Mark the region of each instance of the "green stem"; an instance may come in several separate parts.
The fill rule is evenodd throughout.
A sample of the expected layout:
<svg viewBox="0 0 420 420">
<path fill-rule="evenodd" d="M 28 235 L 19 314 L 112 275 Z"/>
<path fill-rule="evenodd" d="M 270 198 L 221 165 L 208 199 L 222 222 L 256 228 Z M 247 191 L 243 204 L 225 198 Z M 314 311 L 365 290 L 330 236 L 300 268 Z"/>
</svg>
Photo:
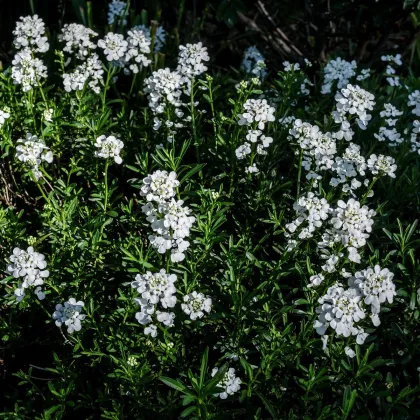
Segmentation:
<svg viewBox="0 0 420 420">
<path fill-rule="evenodd" d="M 301 177 L 302 167 L 303 149 L 300 149 L 299 161 L 298 178 L 297 193 L 296 197 L 296 201 L 298 200 L 300 193 L 300 192 Z"/>
<path fill-rule="evenodd" d="M 105 185 L 105 197 L 104 208 L 104 212 L 106 213 L 108 202 L 108 173 L 109 161 L 107 158 L 105 165 L 104 179 Z"/>
</svg>

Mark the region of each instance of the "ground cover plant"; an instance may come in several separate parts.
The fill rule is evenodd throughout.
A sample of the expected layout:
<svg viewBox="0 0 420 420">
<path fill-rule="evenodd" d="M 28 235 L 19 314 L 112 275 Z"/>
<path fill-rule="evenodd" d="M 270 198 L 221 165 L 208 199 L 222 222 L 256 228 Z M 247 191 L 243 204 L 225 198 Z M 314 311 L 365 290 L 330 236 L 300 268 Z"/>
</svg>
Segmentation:
<svg viewBox="0 0 420 420">
<path fill-rule="evenodd" d="M 420 415 L 420 359 L 419 336 L 420 274 L 418 217 L 420 174 L 420 86 L 411 55 L 386 51 L 369 65 L 332 52 L 325 61 L 302 57 L 271 67 L 258 46 L 247 44 L 239 67 L 221 70 L 212 59 L 217 47 L 192 36 L 184 42 L 179 34 L 127 3 L 113 0 L 107 9 L 106 26 L 95 25 L 92 2 L 75 9 L 80 21 L 66 21 L 58 31 L 51 31 L 36 13 L 21 16 L 13 27 L 13 57 L 0 75 L 1 208 L 0 221 L 2 274 L 0 284 L 1 418 L 35 419 L 96 418 L 231 418 L 278 419 L 415 418 Z"/>
</svg>

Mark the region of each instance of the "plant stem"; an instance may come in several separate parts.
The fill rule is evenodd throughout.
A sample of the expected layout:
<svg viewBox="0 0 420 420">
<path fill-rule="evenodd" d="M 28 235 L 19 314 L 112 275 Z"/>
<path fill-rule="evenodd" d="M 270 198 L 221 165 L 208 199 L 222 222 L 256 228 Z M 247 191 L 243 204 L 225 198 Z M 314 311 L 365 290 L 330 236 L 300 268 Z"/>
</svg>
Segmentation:
<svg viewBox="0 0 420 420">
<path fill-rule="evenodd" d="M 105 187 L 105 196 L 104 209 L 105 214 L 106 212 L 106 211 L 108 203 L 108 173 L 109 161 L 107 158 L 105 165 L 104 177 Z"/>
</svg>

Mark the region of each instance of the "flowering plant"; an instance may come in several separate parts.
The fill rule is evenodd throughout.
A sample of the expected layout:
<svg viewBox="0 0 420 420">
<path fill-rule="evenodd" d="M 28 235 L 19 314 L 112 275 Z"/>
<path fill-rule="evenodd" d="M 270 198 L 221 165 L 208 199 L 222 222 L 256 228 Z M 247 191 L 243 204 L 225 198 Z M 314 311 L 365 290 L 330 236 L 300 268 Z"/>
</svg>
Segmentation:
<svg viewBox="0 0 420 420">
<path fill-rule="evenodd" d="M 403 71 L 405 56 L 385 55 L 371 69 L 337 56 L 319 67 L 307 59 L 284 62 L 281 68 L 272 67 L 260 48 L 247 46 L 238 71 L 223 70 L 214 65 L 215 48 L 198 39 L 175 46 L 178 33 L 145 18 L 140 26 L 128 1 L 110 1 L 106 30 L 77 23 L 65 23 L 55 37 L 38 15 L 19 18 L 14 31 L 14 57 L 0 77 L 1 256 L 4 264 L 0 297 L 1 363 L 6 366 L 5 416 L 23 418 L 147 418 L 155 416 L 171 418 L 342 418 L 355 417 L 406 418 L 418 415 L 420 351 L 418 347 L 420 291 L 419 233 L 417 228 L 420 176 L 420 84 Z"/>
</svg>

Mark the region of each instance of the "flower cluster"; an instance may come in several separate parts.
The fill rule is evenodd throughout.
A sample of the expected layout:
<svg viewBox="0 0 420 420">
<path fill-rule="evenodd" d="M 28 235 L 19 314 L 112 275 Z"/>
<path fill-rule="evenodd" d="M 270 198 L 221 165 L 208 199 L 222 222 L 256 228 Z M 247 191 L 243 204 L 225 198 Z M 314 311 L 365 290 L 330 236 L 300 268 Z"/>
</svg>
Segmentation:
<svg viewBox="0 0 420 420">
<path fill-rule="evenodd" d="M 396 146 L 403 142 L 403 138 L 400 133 L 396 130 L 395 126 L 398 121 L 398 117 L 404 113 L 397 110 L 392 104 L 386 103 L 384 106 L 384 110 L 380 112 L 380 117 L 384 118 L 386 126 L 379 127 L 379 133 L 374 135 L 378 140 L 382 142 L 387 142 L 391 146 Z"/>
<path fill-rule="evenodd" d="M 16 247 L 9 258 L 11 264 L 7 266 L 7 272 L 17 279 L 22 277 L 22 281 L 14 291 L 17 301 L 21 301 L 25 295 L 25 290 L 31 287 L 35 288 L 34 291 L 39 300 L 43 300 L 45 297 L 41 287 L 44 283 L 44 279 L 49 278 L 49 272 L 47 269 L 46 271 L 47 263 L 44 255 L 34 251 L 34 247 L 30 247 L 25 251 Z"/>
<path fill-rule="evenodd" d="M 209 59 L 207 49 L 199 43 L 197 44 L 189 44 L 180 47 L 177 70 L 171 72 L 169 68 L 161 69 L 153 72 L 151 76 L 145 79 L 145 85 L 144 92 L 148 94 L 149 106 L 155 115 L 154 122 L 154 130 L 159 130 L 163 123 L 168 130 L 167 138 L 168 142 L 173 142 L 176 133 L 175 129 L 181 128 L 185 125 L 180 121 L 191 121 L 191 115 L 184 116 L 184 112 L 181 107 L 188 110 L 190 99 L 189 96 L 184 104 L 181 98 L 183 94 L 190 96 L 192 86 L 192 78 L 198 76 L 208 69 L 203 63 Z M 196 102 L 192 105 L 197 106 L 199 102 Z M 175 116 L 176 123 L 172 120 Z"/>
<path fill-rule="evenodd" d="M 164 26 L 158 26 L 156 29 L 155 37 L 154 41 L 153 50 L 155 52 L 160 52 L 162 49 L 165 43 L 166 39 L 166 33 L 163 27 Z M 146 37 L 150 42 L 151 43 L 152 42 L 151 29 L 150 27 L 146 27 L 145 25 L 138 25 L 133 28 L 134 29 L 142 30 Z"/>
<path fill-rule="evenodd" d="M 253 77 L 257 77 L 262 80 L 266 79 L 267 74 L 265 61 L 264 58 L 258 49 L 254 46 L 250 46 L 245 52 L 241 67 L 245 72 Z"/>
<path fill-rule="evenodd" d="M 192 293 L 184 296 L 183 301 L 185 302 L 181 306 L 182 310 L 189 316 L 191 320 L 195 320 L 204 316 L 205 312 L 210 313 L 212 305 L 212 299 L 204 294 L 193 291 Z"/>
<path fill-rule="evenodd" d="M 73 297 L 63 304 L 57 304 L 55 309 L 56 309 L 52 316 L 55 321 L 55 323 L 59 328 L 63 325 L 67 326 L 67 331 L 70 335 L 75 331 L 81 331 L 81 321 L 85 320 L 85 315 L 80 313 L 84 306 L 84 301 L 76 301 Z"/>
<path fill-rule="evenodd" d="M 102 80 L 102 76 L 104 72 L 101 62 L 98 55 L 94 53 L 84 62 L 76 67 L 74 71 L 70 73 L 63 73 L 63 79 L 64 89 L 68 92 L 80 90 L 79 91 L 84 89 L 86 85 L 94 92 L 98 94 L 100 93 L 100 88 L 99 84 Z"/>
<path fill-rule="evenodd" d="M 264 135 L 263 131 L 267 122 L 275 121 L 275 115 L 274 117 L 275 108 L 269 105 L 266 99 L 248 99 L 244 105 L 244 112 L 238 115 L 239 119 L 238 123 L 241 127 L 242 125 L 251 126 L 246 136 L 246 142 L 237 148 L 235 152 L 238 159 L 240 160 L 251 154 L 252 152 L 253 145 L 256 145 L 255 150 L 256 154 L 265 155 L 268 153 L 264 150 L 273 142 L 272 138 Z M 246 169 L 246 172 L 251 173 L 258 173 L 259 171 L 255 163 Z"/>
<path fill-rule="evenodd" d="M 323 225 L 323 221 L 327 220 L 330 210 L 330 206 L 325 198 L 318 198 L 314 193 L 310 192 L 305 196 L 300 197 L 297 202 L 294 203 L 293 207 L 298 217 L 293 221 L 285 226 L 289 233 L 285 236 L 290 238 L 291 234 L 298 233 L 298 239 L 307 239 L 312 237 L 315 230 Z M 294 241 L 289 239 L 289 248 L 293 248 Z"/>
<path fill-rule="evenodd" d="M 65 43 L 63 51 L 71 55 L 74 54 L 77 59 L 84 61 L 89 55 L 92 50 L 96 49 L 97 45 L 91 39 L 99 35 L 91 29 L 86 27 L 83 25 L 75 23 L 65 24 L 61 32 L 58 37 L 59 41 Z"/>
<path fill-rule="evenodd" d="M 47 68 L 40 59 L 36 57 L 35 53 L 45 53 L 49 48 L 49 44 L 45 34 L 45 24 L 37 15 L 31 16 L 21 17 L 17 23 L 16 28 L 13 32 L 14 36 L 14 45 L 19 52 L 17 52 L 12 62 L 12 78 L 15 84 L 21 85 L 24 92 L 28 91 L 35 87 L 40 85 L 42 79 L 47 77 Z"/>
<path fill-rule="evenodd" d="M 127 24 L 127 20 L 126 19 L 128 14 L 128 10 L 127 3 L 123 1 L 117 0 L 112 0 L 110 4 L 109 2 L 108 17 L 108 24 L 111 25 L 115 22 L 120 23 L 121 23 L 125 26 Z"/>
<path fill-rule="evenodd" d="M 231 395 L 235 393 L 240 390 L 240 386 L 242 382 L 240 378 L 236 377 L 234 368 L 229 368 L 225 374 L 222 380 L 218 383 L 217 387 L 223 388 L 223 392 L 214 394 L 222 399 L 227 399 Z M 215 367 L 212 371 L 212 378 L 216 375 L 219 369 Z"/>
<path fill-rule="evenodd" d="M 408 100 L 409 98 L 408 105 L 409 106 L 415 107 L 414 108 L 412 111 L 413 114 L 417 116 L 420 116 L 420 91 L 418 90 L 416 90 L 410 94 L 409 95 Z"/>
<path fill-rule="evenodd" d="M 203 64 L 207 61 L 209 61 L 209 56 L 207 50 L 207 48 L 203 46 L 201 42 L 193 44 L 180 45 L 179 50 L 177 71 L 185 78 L 190 79 L 194 77 L 198 76 L 205 72 L 208 68 Z"/>
<path fill-rule="evenodd" d="M 352 77 L 357 73 L 355 72 L 357 65 L 355 61 L 349 62 L 338 57 L 336 60 L 332 60 L 325 66 L 324 71 L 324 78 L 323 85 L 321 91 L 324 95 L 325 94 L 331 93 L 333 82 L 337 80 L 337 88 L 340 89 L 346 86 L 349 82 Z"/>
<path fill-rule="evenodd" d="M 53 159 L 53 155 L 49 148 L 46 146 L 44 141 L 36 136 L 29 133 L 28 132 L 25 139 L 19 139 L 17 142 L 18 144 L 16 148 L 16 158 L 20 161 L 31 170 L 35 178 L 38 179 L 41 177 L 41 173 L 39 169 L 39 165 L 44 161 L 48 163 L 51 163 Z"/>
<path fill-rule="evenodd" d="M 95 152 L 95 156 L 107 159 L 112 158 L 114 159 L 115 163 L 120 164 L 122 163 L 122 158 L 120 157 L 120 153 L 124 145 L 122 141 L 118 139 L 114 136 L 108 136 L 102 135 L 97 138 L 95 143 L 95 147 L 99 149 L 99 150 Z"/>
<path fill-rule="evenodd" d="M 133 28 L 135 29 L 128 31 L 127 41 L 128 47 L 126 55 L 124 59 L 125 65 L 128 65 L 130 70 L 135 74 L 139 72 L 144 67 L 148 66 L 152 61 L 145 55 L 150 53 L 150 40 L 142 30 Z"/>
<path fill-rule="evenodd" d="M 395 76 L 396 71 L 392 65 L 394 65 L 401 66 L 402 64 L 401 58 L 401 54 L 397 54 L 394 56 L 390 55 L 384 56 L 381 57 L 381 60 L 388 63 L 386 70 L 386 76 L 388 76 L 386 79 L 390 86 L 400 86 L 400 82 L 398 77 Z"/>
<path fill-rule="evenodd" d="M 347 113 L 351 115 L 358 115 L 356 121 L 361 129 L 366 129 L 368 122 L 372 119 L 371 115 L 366 112 L 373 109 L 374 104 L 375 106 L 374 97 L 375 96 L 356 85 L 354 86 L 350 84 L 345 88 L 341 89 L 341 91 L 336 94 L 335 99 L 337 102 L 337 111 L 333 113 L 336 122 L 343 122 Z"/>
<path fill-rule="evenodd" d="M 48 51 L 49 47 L 48 39 L 45 36 L 45 25 L 42 19 L 35 15 L 31 16 L 21 17 L 19 21 L 16 24 L 16 28 L 13 32 L 14 38 L 13 44 L 17 50 L 29 50 L 35 53 L 37 52 L 44 53 Z"/>
<path fill-rule="evenodd" d="M 367 165 L 371 172 L 375 175 L 387 175 L 395 179 L 395 173 L 397 166 L 395 163 L 395 159 L 389 156 L 380 155 L 372 154 L 368 160 Z"/>
<path fill-rule="evenodd" d="M 411 150 L 414 152 L 418 152 L 420 155 L 420 138 L 419 140 L 420 134 L 420 121 L 416 120 L 413 123 L 413 127 L 411 133 L 410 139 L 411 143 Z"/>
<path fill-rule="evenodd" d="M 98 40 L 98 47 L 102 49 L 108 61 L 114 61 L 118 62 L 119 60 L 123 60 L 127 52 L 128 48 L 128 42 L 125 40 L 123 35 L 116 33 L 108 32 L 103 39 Z"/>
<path fill-rule="evenodd" d="M 32 88 L 40 85 L 42 79 L 47 78 L 47 68 L 39 58 L 34 57 L 33 53 L 28 49 L 24 49 L 16 54 L 12 62 L 12 78 L 15 84 L 22 85 L 22 90 L 25 92 L 32 90 Z"/>
<path fill-rule="evenodd" d="M 359 344 L 363 344 L 368 335 L 361 326 L 356 325 L 367 317 L 366 308 L 370 306 L 372 324 L 375 326 L 380 326 L 379 314 L 381 309 L 381 305 L 387 301 L 391 304 L 396 293 L 393 281 L 393 274 L 387 269 L 382 269 L 377 265 L 373 268 L 368 268 L 352 275 L 347 275 L 349 288 L 345 289 L 342 284 L 336 283 L 332 286 L 328 288 L 327 293 L 319 299 L 320 306 L 315 310 L 319 315 L 313 326 L 319 335 L 324 335 L 329 326 L 335 330 L 336 334 L 346 337 L 353 336 L 357 336 L 356 341 Z"/>
<path fill-rule="evenodd" d="M 156 337 L 157 333 L 157 327 L 153 323 L 153 316 L 167 327 L 172 327 L 174 324 L 175 315 L 173 312 L 157 310 L 158 303 L 163 309 L 174 308 L 177 301 L 176 295 L 176 289 L 174 284 L 177 279 L 177 275 L 166 273 L 165 269 L 161 269 L 159 273 L 154 273 L 148 272 L 143 275 L 137 274 L 135 280 L 130 285 L 135 288 L 141 297 L 133 299 L 139 304 L 141 309 L 136 314 L 136 318 L 140 324 L 145 326 L 144 334 Z"/>
<path fill-rule="evenodd" d="M 190 234 L 190 229 L 195 221 L 195 217 L 190 216 L 191 210 L 187 207 L 183 207 L 183 200 L 174 200 L 175 189 L 179 184 L 174 171 L 169 174 L 165 171 L 157 171 L 143 179 L 143 185 L 141 189 L 141 195 L 146 197 L 148 203 L 142 207 L 142 212 L 147 216 L 146 219 L 151 225 L 152 229 L 157 235 L 149 235 L 150 244 L 161 253 L 171 250 L 171 258 L 172 262 L 179 262 L 185 259 L 185 252 L 191 243 L 185 240 Z"/>
</svg>

